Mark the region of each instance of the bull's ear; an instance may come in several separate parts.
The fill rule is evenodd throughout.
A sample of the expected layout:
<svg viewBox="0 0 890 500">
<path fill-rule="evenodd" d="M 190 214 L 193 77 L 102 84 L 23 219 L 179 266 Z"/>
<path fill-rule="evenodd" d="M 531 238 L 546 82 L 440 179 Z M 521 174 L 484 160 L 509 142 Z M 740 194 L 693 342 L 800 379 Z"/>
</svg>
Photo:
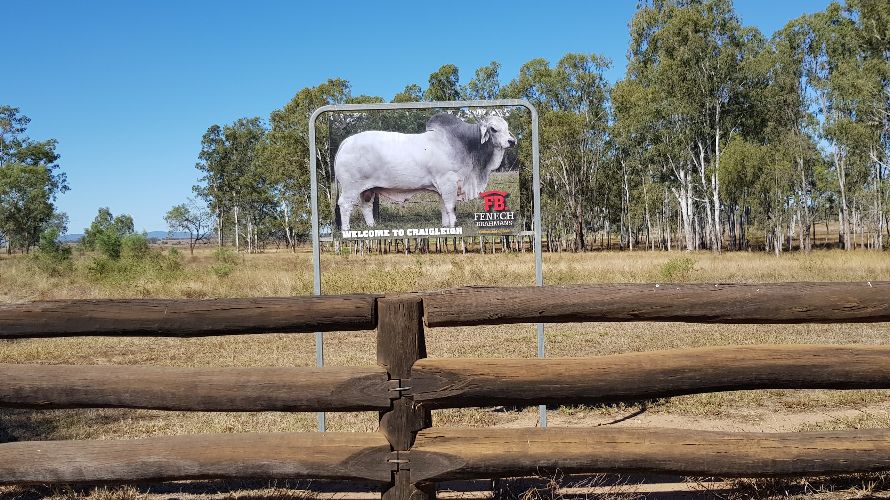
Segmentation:
<svg viewBox="0 0 890 500">
<path fill-rule="evenodd" d="M 483 121 L 480 125 L 481 135 L 481 143 L 484 143 L 483 144 L 490 139 L 490 129 L 488 124 L 484 122 Z"/>
</svg>

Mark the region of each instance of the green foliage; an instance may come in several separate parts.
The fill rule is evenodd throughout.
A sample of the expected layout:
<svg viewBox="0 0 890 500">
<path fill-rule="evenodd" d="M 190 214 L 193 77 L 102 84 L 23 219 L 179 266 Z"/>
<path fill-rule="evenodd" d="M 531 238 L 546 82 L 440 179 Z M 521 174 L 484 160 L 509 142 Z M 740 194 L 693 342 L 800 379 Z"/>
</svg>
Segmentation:
<svg viewBox="0 0 890 500">
<path fill-rule="evenodd" d="M 38 251 L 46 254 L 50 254 L 62 256 L 65 258 L 70 258 L 72 252 L 70 247 L 60 242 L 60 230 L 57 228 L 50 228 L 42 233 L 38 245 Z"/>
<path fill-rule="evenodd" d="M 496 61 L 492 61 L 486 66 L 481 67 L 476 70 L 474 77 L 467 85 L 465 92 L 466 97 L 470 99 L 483 100 L 496 99 L 500 92 L 500 86 L 499 73 L 501 65 Z"/>
<path fill-rule="evenodd" d="M 233 272 L 240 261 L 240 259 L 238 255 L 230 249 L 226 247 L 219 247 L 214 253 L 214 260 L 217 262 L 211 268 L 212 273 L 219 278 L 226 278 Z"/>
<path fill-rule="evenodd" d="M 607 178 L 616 171 L 607 167 L 610 157 L 608 149 L 608 84 L 603 74 L 611 63 L 601 55 L 568 53 L 552 67 L 546 60 L 536 59 L 528 62 L 520 70 L 520 75 L 503 89 L 505 96 L 527 99 L 536 104 L 541 117 L 541 170 L 543 205 L 549 224 L 559 224 L 561 232 L 569 232 L 574 235 L 576 250 L 585 249 L 585 234 L 599 205 L 605 201 L 601 196 L 590 196 L 599 186 L 616 186 L 615 179 Z M 520 154 L 524 155 L 526 164 L 530 164 L 530 148 L 526 145 Z"/>
<path fill-rule="evenodd" d="M 121 238 L 120 258 L 114 258 L 105 254 L 94 257 L 89 262 L 86 268 L 87 275 L 95 281 L 115 283 L 134 283 L 141 280 L 154 279 L 165 281 L 177 278 L 182 271 L 182 263 L 181 254 L 173 249 L 166 253 L 149 247 L 147 238 L 143 235 L 131 234 Z"/>
<path fill-rule="evenodd" d="M 665 280 L 669 282 L 686 282 L 691 281 L 695 268 L 696 261 L 690 257 L 673 258 L 665 262 L 659 269 L 659 275 Z"/>
<path fill-rule="evenodd" d="M 21 163 L 13 163 L 0 167 L 0 223 L 2 232 L 7 236 L 14 247 L 27 250 L 36 243 L 55 212 L 51 194 L 52 174 L 48 168 L 42 165 L 29 165 Z"/>
<path fill-rule="evenodd" d="M 96 247 L 102 255 L 111 259 L 116 260 L 120 258 L 122 238 L 121 236 L 112 232 L 102 232 L 97 235 L 96 240 Z"/>
<path fill-rule="evenodd" d="M 394 96 L 392 102 L 398 103 L 411 102 L 420 102 L 423 98 L 423 90 L 418 84 L 409 84 L 400 92 Z"/>
<path fill-rule="evenodd" d="M 84 230 L 84 236 L 81 240 L 81 246 L 87 250 L 97 250 L 104 256 L 113 260 L 120 259 L 121 253 L 123 238 L 134 233 L 134 223 L 131 216 L 125 214 L 115 217 L 106 206 L 99 210 L 90 227 Z"/>
<path fill-rule="evenodd" d="M 292 137 L 280 137 L 281 142 L 275 144 L 288 151 L 274 155 L 270 153 L 263 163 L 264 168 L 260 168 L 261 145 L 268 139 L 265 123 L 258 117 L 237 119 L 234 123 L 224 126 L 212 125 L 204 135 L 197 168 L 203 172 L 204 185 L 195 187 L 196 193 L 203 198 L 224 226 L 240 216 L 240 222 L 253 218 L 269 209 L 272 201 L 275 169 L 280 167 L 292 148 L 302 148 L 301 144 L 291 143 Z M 174 219 L 178 215 L 174 213 L 173 225 L 181 223 L 194 230 L 193 223 Z"/>
<path fill-rule="evenodd" d="M 233 251 L 229 248 L 225 247 L 220 247 L 215 250 L 213 255 L 216 262 L 223 264 L 233 265 L 237 265 L 240 261 L 240 257 Z"/>
<path fill-rule="evenodd" d="M 133 231 L 133 220 L 129 215 L 113 216 L 107 208 L 102 208 L 85 235 L 81 246 L 98 250 L 100 254 L 90 260 L 86 269 L 88 276 L 94 280 L 126 283 L 153 277 L 165 279 L 178 274 L 182 270 L 181 254 L 174 249 L 167 253 L 152 248 L 146 234 L 138 234 Z"/>
<path fill-rule="evenodd" d="M 36 268 L 42 272 L 51 276 L 61 276 L 70 273 L 73 269 L 73 263 L 71 258 L 72 252 L 72 247 L 64 244 L 59 241 L 60 231 L 58 228 L 51 228 L 42 233 L 38 245 L 38 251 L 32 255 L 32 261 Z"/>
<path fill-rule="evenodd" d="M 54 204 L 57 195 L 68 190 L 66 175 L 58 171 L 59 156 L 55 150 L 56 140 L 34 141 L 27 137 L 26 132 L 30 119 L 20 113 L 18 108 L 0 105 L 0 234 L 0 238 L 9 241 L 10 249 L 17 248 L 26 252 L 37 243 L 42 233 L 52 225 L 56 212 Z"/>
<path fill-rule="evenodd" d="M 189 233 L 189 241 L 190 253 L 194 254 L 194 248 L 198 241 L 205 239 L 208 235 L 212 223 L 213 217 L 206 207 L 191 199 L 186 203 L 178 205 L 171 208 L 164 217 L 171 231 L 184 231 Z"/>
<path fill-rule="evenodd" d="M 540 112 L 543 229 L 556 243 L 579 250 L 589 245 L 591 233 L 608 241 L 618 232 L 620 248 L 650 247 L 723 250 L 751 248 L 749 235 L 766 235 L 762 248 L 781 252 L 796 234 L 800 248 L 810 249 L 814 224 L 841 221 L 843 244 L 850 245 L 853 232 L 877 249 L 890 237 L 890 112 L 890 3 L 873 0 L 847 0 L 793 20 L 770 37 L 743 23 L 730 0 L 641 1 L 629 27 L 628 65 L 624 78 L 611 86 L 604 76 L 611 62 L 596 54 L 567 53 L 554 64 L 541 58 L 526 62 L 512 81 L 502 83 L 497 60 L 477 69 L 467 85 L 461 85 L 458 67 L 445 63 L 429 76 L 427 88 L 411 83 L 392 98 L 394 102 L 505 98 L 528 98 Z M 432 110 L 325 114 L 318 120 L 315 145 L 308 141 L 308 119 L 314 110 L 326 104 L 383 102 L 378 96 L 353 95 L 348 81 L 332 79 L 300 90 L 284 107 L 270 114 L 268 129 L 258 117 L 210 127 L 203 139 L 198 168 L 205 174 L 195 192 L 205 198 L 229 241 L 237 221 L 240 242 L 272 240 L 293 245 L 309 235 L 309 157 L 313 147 L 316 155 L 321 228 L 330 227 L 334 217 L 333 157 L 342 139 L 365 129 L 421 133 Z M 523 200 L 532 196 L 527 171 L 531 163 L 530 118 L 522 113 L 502 112 L 520 143 L 506 154 L 505 170 L 520 170 L 520 190 Z M 520 209 L 530 219 L 530 202 Z M 475 111 L 463 115 L 473 120 Z"/>
<path fill-rule="evenodd" d="M 219 263 L 211 266 L 211 272 L 219 278 L 225 278 L 229 276 L 235 270 L 235 266 L 231 264 L 225 263 Z"/>
<path fill-rule="evenodd" d="M 459 70 L 454 64 L 445 64 L 429 76 L 429 85 L 424 94 L 424 98 L 429 101 L 450 101 L 459 100 L 462 95 L 461 89 L 459 85 Z"/>
<path fill-rule="evenodd" d="M 151 250 L 147 235 L 143 234 L 133 234 L 126 235 L 121 238 L 120 251 L 120 258 L 125 260 L 134 261 L 142 261 L 149 257 Z"/>
<path fill-rule="evenodd" d="M 220 227 L 231 239 L 236 219 L 241 234 L 253 241 L 273 235 L 294 245 L 299 234 L 308 234 L 309 194 L 309 172 L 307 159 L 309 155 L 308 120 L 313 111 L 323 105 L 344 103 L 352 99 L 348 82 L 341 79 L 331 79 L 319 86 L 303 88 L 282 108 L 271 113 L 268 126 L 258 118 L 244 118 L 226 126 L 212 125 L 204 135 L 197 168 L 202 172 L 201 185 L 195 187 L 196 193 L 206 200 Z M 321 192 L 330 194 L 332 181 L 331 154 L 327 148 L 328 134 L 325 120 L 318 122 L 316 147 L 319 153 L 318 176 Z M 330 204 L 321 201 L 321 219 L 330 219 Z M 354 99 L 364 102 L 381 101 L 378 97 L 360 96 Z"/>
<path fill-rule="evenodd" d="M 90 261 L 87 267 L 87 273 L 89 277 L 97 280 L 101 280 L 106 278 L 113 274 L 116 269 L 116 263 L 117 261 L 105 256 L 98 256 Z"/>
<path fill-rule="evenodd" d="M 188 212 L 189 210 L 186 204 L 181 204 L 173 207 L 167 212 L 164 218 L 170 228 L 171 232 L 179 230 L 186 226 L 184 225 L 184 221 L 188 220 L 189 216 Z"/>
</svg>

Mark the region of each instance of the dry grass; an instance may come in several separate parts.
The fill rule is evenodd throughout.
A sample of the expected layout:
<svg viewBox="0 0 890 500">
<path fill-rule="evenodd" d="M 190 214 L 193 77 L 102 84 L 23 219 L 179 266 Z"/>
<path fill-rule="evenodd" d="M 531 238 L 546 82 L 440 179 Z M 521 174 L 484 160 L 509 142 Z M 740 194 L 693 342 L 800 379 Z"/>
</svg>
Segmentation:
<svg viewBox="0 0 890 500">
<path fill-rule="evenodd" d="M 311 265 L 308 253 L 274 252 L 237 256 L 235 263 L 221 266 L 210 250 L 200 249 L 193 258 L 185 254 L 180 272 L 148 274 L 131 279 L 90 277 L 86 270 L 91 256 L 79 256 L 73 273 L 52 277 L 36 271 L 26 258 L 0 256 L 0 303 L 77 298 L 116 298 L 139 297 L 199 298 L 309 294 L 311 287 Z M 640 414 L 617 425 L 660 426 L 712 429 L 769 431 L 867 426 L 890 427 L 890 391 L 745 391 L 679 397 L 636 405 L 561 408 L 550 413 L 551 425 L 580 426 L 601 425 L 636 413 Z M 890 259 L 885 254 L 866 252 L 817 251 L 809 255 L 787 254 L 780 257 L 756 253 L 711 253 L 613 252 L 545 255 L 546 283 L 631 282 L 748 282 L 890 280 Z M 310 366 L 314 364 L 313 337 L 299 334 L 177 339 L 105 337 L 6 341 L 0 344 L 0 363 L 83 364 L 137 364 L 171 366 Z M 585 356 L 699 346 L 774 343 L 890 343 L 890 324 L 786 325 L 703 325 L 660 323 L 585 323 L 547 326 L 547 353 L 551 357 Z M 313 430 L 316 417 L 299 413 L 199 413 L 109 409 L 105 410 L 0 410 L 0 441 L 31 439 L 99 439 L 210 432 L 291 431 Z M 487 255 L 325 255 L 323 291 L 333 293 L 429 290 L 469 284 L 527 285 L 533 283 L 533 258 L 530 253 Z M 426 342 L 430 357 L 535 357 L 535 333 L 532 325 L 432 329 Z M 434 411 L 435 426 L 534 426 L 537 410 L 492 408 Z M 372 365 L 376 359 L 373 332 L 326 333 L 325 338 L 327 364 L 343 366 Z M 376 413 L 329 414 L 330 429 L 364 431 L 376 429 Z M 129 492 L 118 492 L 101 498 L 132 498 Z M 855 412 L 870 416 L 858 421 Z"/>
<path fill-rule="evenodd" d="M 27 500 L 46 498 L 56 500 L 155 500 L 175 498 L 193 500 L 277 499 L 282 500 L 304 500 L 322 498 L 346 498 L 342 495 L 332 494 L 320 495 L 311 489 L 320 486 L 308 481 L 182 481 L 159 484 L 143 485 L 63 487 L 0 487 L 0 498 Z"/>
<path fill-rule="evenodd" d="M 77 298 L 115 298 L 138 297 L 200 298 L 247 296 L 298 295 L 311 293 L 312 277 L 310 255 L 306 252 L 271 251 L 255 255 L 237 255 L 235 264 L 222 270 L 209 249 L 198 249 L 195 256 L 183 255 L 183 271 L 169 275 L 149 274 L 124 281 L 90 279 L 86 272 L 91 256 L 78 256 L 75 272 L 62 276 L 40 275 L 25 258 L 0 255 L 0 302 L 9 302 Z M 873 252 L 816 251 L 808 255 L 795 253 L 775 257 L 770 254 L 738 252 L 719 254 L 703 253 L 647 252 L 548 253 L 544 255 L 545 281 L 550 284 L 579 283 L 688 282 L 741 282 L 885 280 L 890 278 L 890 259 L 885 254 Z M 324 255 L 323 260 L 323 288 L 326 293 L 385 292 L 428 290 L 471 284 L 526 285 L 533 283 L 533 256 L 529 253 L 504 254 L 357 255 Z"/>
<path fill-rule="evenodd" d="M 760 499 L 780 499 L 834 500 L 859 499 L 883 499 L 890 498 L 890 477 L 885 474 L 853 475 L 829 477 L 756 479 L 758 480 L 741 479 L 732 482 L 733 488 L 721 497 L 730 500 L 738 500 L 755 498 Z"/>
</svg>

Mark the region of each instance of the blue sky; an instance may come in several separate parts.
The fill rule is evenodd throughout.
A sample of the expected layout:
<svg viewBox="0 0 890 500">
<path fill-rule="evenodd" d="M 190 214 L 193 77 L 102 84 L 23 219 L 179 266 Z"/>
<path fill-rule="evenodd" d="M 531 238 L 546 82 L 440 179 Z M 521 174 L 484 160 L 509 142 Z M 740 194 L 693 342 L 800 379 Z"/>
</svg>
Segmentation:
<svg viewBox="0 0 890 500">
<path fill-rule="evenodd" d="M 137 229 L 164 230 L 163 213 L 189 196 L 198 174 L 194 167 L 203 132 L 213 123 L 226 123 L 243 116 L 265 116 L 288 101 L 299 89 L 337 76 L 351 81 L 354 94 L 380 95 L 388 99 L 410 82 L 426 86 L 428 75 L 446 62 L 458 65 L 464 84 L 476 68 L 496 59 L 502 64 L 502 81 L 513 78 L 523 63 L 538 56 L 554 61 L 567 52 L 599 52 L 614 61 L 608 76 L 613 81 L 623 74 L 628 43 L 627 24 L 635 11 L 636 0 L 558 2 L 425 2 L 317 2 L 47 1 L 5 1 L 6 63 L 0 82 L 0 104 L 14 105 L 33 120 L 28 133 L 34 139 L 56 138 L 71 190 L 59 198 L 58 206 L 70 215 L 70 232 L 77 233 L 87 226 L 101 205 L 134 216 Z M 800 14 L 824 9 L 827 0 L 736 0 L 736 9 L 744 23 L 769 34 Z"/>
</svg>

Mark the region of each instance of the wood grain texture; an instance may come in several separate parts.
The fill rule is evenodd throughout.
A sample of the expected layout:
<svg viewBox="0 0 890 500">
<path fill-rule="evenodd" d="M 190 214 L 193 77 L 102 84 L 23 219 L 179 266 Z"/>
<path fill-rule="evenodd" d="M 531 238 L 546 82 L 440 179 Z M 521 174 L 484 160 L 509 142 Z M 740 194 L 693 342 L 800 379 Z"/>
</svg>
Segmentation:
<svg viewBox="0 0 890 500">
<path fill-rule="evenodd" d="M 170 410 L 225 411 L 355 411 L 388 409 L 390 404 L 386 371 L 378 368 L 177 368 L 146 366 L 113 366 L 29 365 L 1 364 L 0 369 L 0 407 L 53 408 L 119 407 Z"/>
<path fill-rule="evenodd" d="M 591 404 L 638 400 L 707 392 L 762 389 L 889 389 L 890 383 L 890 346 L 790 345 L 758 345 L 701 348 L 634 353 L 587 358 L 513 359 L 426 359 L 418 361 L 412 369 L 412 397 L 428 409 L 513 404 Z"/>
<path fill-rule="evenodd" d="M 393 473 L 393 482 L 391 487 L 384 491 L 381 496 L 381 500 L 432 500 L 436 498 L 436 485 L 432 483 L 421 485 L 411 483 L 410 470 L 400 470 Z"/>
<path fill-rule="evenodd" d="M 389 465 L 385 461 L 390 448 L 384 437 L 377 433 L 271 433 L 182 436 L 128 440 L 60 441 L 0 443 L 0 484 L 43 484 L 208 479 L 280 478 L 349 479 L 385 482 L 390 479 Z"/>
<path fill-rule="evenodd" d="M 425 322 L 430 327 L 470 325 L 544 322 L 584 322 L 670 321 L 677 322 L 759 324 L 865 322 L 890 322 L 890 282 L 854 282 L 846 283 L 704 284 L 619 284 L 497 288 L 493 287 L 467 287 L 424 295 Z"/>
<path fill-rule="evenodd" d="M 416 360 L 427 357 L 423 327 L 423 318 L 422 299 L 415 295 L 392 296 L 378 299 L 377 352 L 378 365 L 384 367 L 393 379 L 405 379 L 410 378 L 411 367 Z"/>
<path fill-rule="evenodd" d="M 590 429 L 577 428 L 517 429 L 427 429 L 419 433 L 410 455 L 413 481 L 438 481 L 456 479 L 511 477 L 544 474 L 557 470 L 566 473 L 623 473 L 636 472 L 701 476 L 738 477 L 821 475 L 884 471 L 890 470 L 890 430 L 862 430 L 839 432 L 775 433 L 735 433 L 643 428 L 598 427 Z"/>
<path fill-rule="evenodd" d="M 419 297 L 410 295 L 379 299 L 379 313 L 377 352 L 378 364 L 386 369 L 390 379 L 399 381 L 400 386 L 411 387 L 411 367 L 419 359 L 426 358 L 426 351 L 422 320 L 423 316 L 422 303 Z M 400 451 L 409 449 L 418 430 L 431 425 L 431 418 L 429 410 L 418 408 L 410 398 L 401 397 L 395 392 L 391 408 L 380 413 L 380 430 L 386 435 L 394 450 Z"/>
<path fill-rule="evenodd" d="M 353 330 L 367 330 L 376 328 L 376 297 L 368 295 L 345 296 L 252 298 L 209 300 L 86 300 L 38 302 L 22 304 L 0 305 L 0 338 L 51 337 L 100 335 L 190 337 L 194 336 Z"/>
<path fill-rule="evenodd" d="M 393 384 L 406 388 L 411 386 L 411 367 L 419 359 L 426 358 L 422 301 L 416 294 L 381 298 L 378 302 L 377 359 L 380 366 L 385 368 Z M 408 392 L 394 393 L 391 408 L 380 413 L 380 430 L 386 437 L 393 451 L 409 450 L 419 429 L 431 426 L 431 415 L 429 410 L 415 405 L 411 398 L 405 397 Z M 399 464 L 398 469 L 392 472 L 391 483 L 383 490 L 382 500 L 423 500 L 435 498 L 435 489 L 431 487 L 418 487 L 411 474 L 410 464 Z"/>
</svg>

